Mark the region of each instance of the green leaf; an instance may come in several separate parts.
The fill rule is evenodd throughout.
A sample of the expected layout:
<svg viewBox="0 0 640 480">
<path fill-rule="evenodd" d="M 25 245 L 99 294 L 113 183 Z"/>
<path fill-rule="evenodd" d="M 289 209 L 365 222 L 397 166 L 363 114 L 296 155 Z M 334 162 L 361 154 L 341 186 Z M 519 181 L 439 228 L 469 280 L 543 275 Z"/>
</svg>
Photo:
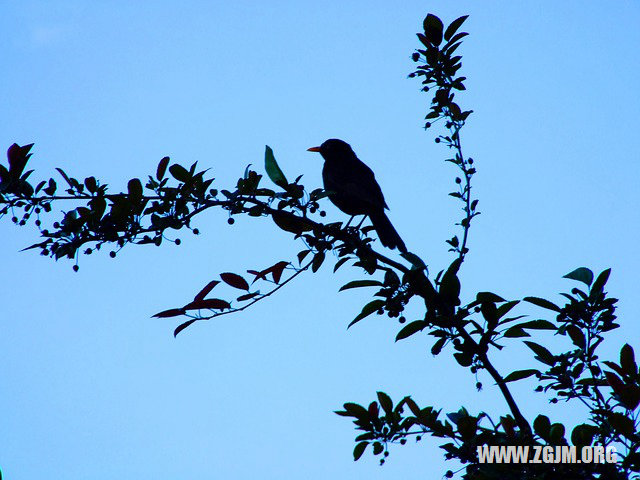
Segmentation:
<svg viewBox="0 0 640 480">
<path fill-rule="evenodd" d="M 552 323 L 546 320 L 540 319 L 536 319 L 538 320 L 533 320 L 521 323 L 516 325 L 518 327 L 530 329 L 545 330 L 556 330 L 556 326 Z"/>
<path fill-rule="evenodd" d="M 169 171 L 172 176 L 177 180 L 181 182 L 186 183 L 192 177 L 189 173 L 185 168 L 178 164 L 174 164 L 169 167 Z"/>
<path fill-rule="evenodd" d="M 277 185 L 285 189 L 288 185 L 286 178 L 275 159 L 272 148 L 267 145 L 265 151 L 265 168 L 268 175 L 271 180 Z"/>
<path fill-rule="evenodd" d="M 174 331 L 174 338 L 183 330 L 185 329 L 192 324 L 198 320 L 196 319 L 192 319 L 178 326 Z"/>
<path fill-rule="evenodd" d="M 373 451 L 374 455 L 378 455 L 382 453 L 384 450 L 382 443 L 378 442 L 374 442 L 373 445 Z"/>
<path fill-rule="evenodd" d="M 511 338 L 530 337 L 531 335 L 529 334 L 519 326 L 513 326 L 508 329 L 507 329 L 503 335 L 504 337 Z"/>
<path fill-rule="evenodd" d="M 402 328 L 398 333 L 395 340 L 396 341 L 407 338 L 412 335 L 422 330 L 427 326 L 427 322 L 423 320 L 418 320 L 411 322 Z"/>
<path fill-rule="evenodd" d="M 439 292 L 441 297 L 445 299 L 448 304 L 456 306 L 460 304 L 459 296 L 461 287 L 460 282 L 457 276 L 457 272 L 461 264 L 460 258 L 453 261 L 444 274 L 441 281 Z"/>
<path fill-rule="evenodd" d="M 379 403 L 380 404 L 387 415 L 391 415 L 393 412 L 393 403 L 390 397 L 385 393 L 381 391 L 377 391 L 377 395 Z"/>
<path fill-rule="evenodd" d="M 379 281 L 373 280 L 358 280 L 349 282 L 341 287 L 338 291 L 343 291 L 348 289 L 364 287 L 375 286 L 380 286 L 384 285 Z"/>
<path fill-rule="evenodd" d="M 369 444 L 369 442 L 364 441 L 357 444 L 356 445 L 353 452 L 354 460 L 355 461 L 359 460 L 365 451 L 367 447 Z"/>
<path fill-rule="evenodd" d="M 279 211 L 274 211 L 271 216 L 272 219 L 277 226 L 283 230 L 291 233 L 300 234 L 306 231 L 310 231 L 313 228 L 307 220 L 301 217 L 296 216 L 291 213 Z"/>
<path fill-rule="evenodd" d="M 426 269 L 426 266 L 422 259 L 416 255 L 410 252 L 404 252 L 400 255 L 407 260 L 412 264 L 412 269 L 418 270 L 422 270 Z"/>
<path fill-rule="evenodd" d="M 536 354 L 536 358 L 543 363 L 552 366 L 556 364 L 554 355 L 549 352 L 545 347 L 536 343 L 529 341 L 524 341 L 525 344 Z"/>
<path fill-rule="evenodd" d="M 531 376 L 540 372 L 535 369 L 525 369 L 523 370 L 519 370 L 512 372 L 504 378 L 504 383 L 520 380 Z"/>
<path fill-rule="evenodd" d="M 231 286 L 238 289 L 245 290 L 249 291 L 249 284 L 244 278 L 237 274 L 229 272 L 220 274 L 221 279 L 226 283 Z"/>
<path fill-rule="evenodd" d="M 638 367 L 635 360 L 634 350 L 629 344 L 625 344 L 622 348 L 620 352 L 620 365 L 626 374 L 630 376 L 634 376 L 638 374 Z"/>
<path fill-rule="evenodd" d="M 428 14 L 423 23 L 425 35 L 431 44 L 437 47 L 441 44 L 443 37 L 443 32 L 444 26 L 441 20 L 436 16 L 432 14 Z"/>
<path fill-rule="evenodd" d="M 608 280 L 609 276 L 611 272 L 610 268 L 601 272 L 593 284 L 590 292 L 589 299 L 594 300 L 598 294 L 602 293 L 605 285 Z"/>
<path fill-rule="evenodd" d="M 183 308 L 172 308 L 174 309 L 169 309 L 158 313 L 154 315 L 153 316 L 153 317 L 158 318 L 165 318 L 177 316 L 182 315 L 186 312 Z"/>
<path fill-rule="evenodd" d="M 209 309 L 221 310 L 231 308 L 230 304 L 226 300 L 214 298 L 210 299 L 195 300 L 191 302 L 183 307 L 184 310 Z"/>
<path fill-rule="evenodd" d="M 488 302 L 496 303 L 505 302 L 505 300 L 501 297 L 491 292 L 479 292 L 476 296 L 476 301 L 481 303 Z"/>
<path fill-rule="evenodd" d="M 134 199 L 138 199 L 142 197 L 143 189 L 142 190 L 142 185 L 140 180 L 136 178 L 129 180 L 128 185 L 128 195 Z"/>
<path fill-rule="evenodd" d="M 565 278 L 576 280 L 584 283 L 589 286 L 592 282 L 594 277 L 593 272 L 589 269 L 585 267 L 580 267 L 567 274 L 562 277 Z"/>
<path fill-rule="evenodd" d="M 542 438 L 546 440 L 549 436 L 551 425 L 550 421 L 548 417 L 544 415 L 538 415 L 535 419 L 533 423 L 534 430 L 536 434 L 537 434 Z"/>
<path fill-rule="evenodd" d="M 525 297 L 523 300 L 543 308 L 558 312 L 562 312 L 561 311 L 560 307 L 549 301 L 545 299 L 537 297 Z"/>
<path fill-rule="evenodd" d="M 448 42 L 451 38 L 460 27 L 466 20 L 468 17 L 468 15 L 466 15 L 458 18 L 451 23 L 447 28 L 444 34 L 444 39 Z"/>
<path fill-rule="evenodd" d="M 166 170 L 167 167 L 169 163 L 170 159 L 169 157 L 165 156 L 160 161 L 157 168 L 156 177 L 158 180 L 162 180 L 164 177 Z"/>
<path fill-rule="evenodd" d="M 325 259 L 325 253 L 326 252 L 322 251 L 315 254 L 312 261 L 312 272 L 314 273 L 318 271 Z"/>
<path fill-rule="evenodd" d="M 504 303 L 497 308 L 497 318 L 500 319 L 510 311 L 513 307 L 519 303 L 519 301 L 515 300 L 516 301 L 511 301 Z"/>
<path fill-rule="evenodd" d="M 373 313 L 383 308 L 386 301 L 377 299 L 370 302 L 364 306 L 360 314 L 349 324 L 347 328 L 349 328 L 356 323 Z"/>
</svg>

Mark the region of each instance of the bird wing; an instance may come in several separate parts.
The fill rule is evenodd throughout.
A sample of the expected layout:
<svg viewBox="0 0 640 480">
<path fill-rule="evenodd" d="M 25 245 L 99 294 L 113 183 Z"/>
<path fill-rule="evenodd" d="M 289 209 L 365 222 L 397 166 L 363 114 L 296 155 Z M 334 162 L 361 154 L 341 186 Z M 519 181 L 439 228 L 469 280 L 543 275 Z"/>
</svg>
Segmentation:
<svg viewBox="0 0 640 480">
<path fill-rule="evenodd" d="M 349 164 L 332 164 L 330 169 L 325 168 L 323 174 L 325 185 L 325 189 L 336 192 L 341 196 L 347 196 L 354 200 L 363 207 L 367 207 L 373 209 L 388 208 L 385 201 L 383 194 L 372 170 L 357 158 L 356 161 Z"/>
</svg>

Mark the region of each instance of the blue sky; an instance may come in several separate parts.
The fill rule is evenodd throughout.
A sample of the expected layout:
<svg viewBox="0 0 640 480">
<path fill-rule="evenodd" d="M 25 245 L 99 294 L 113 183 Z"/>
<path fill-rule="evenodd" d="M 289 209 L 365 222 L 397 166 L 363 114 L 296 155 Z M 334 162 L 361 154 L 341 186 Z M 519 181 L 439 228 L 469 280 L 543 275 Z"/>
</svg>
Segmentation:
<svg viewBox="0 0 640 480">
<path fill-rule="evenodd" d="M 389 2 L 134 2 L 22 1 L 0 6 L 0 56 L 5 67 L 0 78 L 0 144 L 35 143 L 32 165 L 43 178 L 61 166 L 78 178 L 93 174 L 119 190 L 130 177 L 150 174 L 162 156 L 211 168 L 221 186 L 233 184 L 249 162 L 261 170 L 265 143 L 271 146 L 289 178 L 301 175 L 311 189 L 320 185 L 321 159 L 305 150 L 330 137 L 344 138 L 376 173 L 391 210 L 389 215 L 409 246 L 437 271 L 451 260 L 443 242 L 453 234 L 459 206 L 449 197 L 455 173 L 443 160 L 447 154 L 421 127 L 429 99 L 407 75 L 423 17 L 430 11 L 449 21 L 467 13 L 463 74 L 469 78 L 461 104 L 475 111 L 463 134 L 464 148 L 478 166 L 475 187 L 482 213 L 471 232 L 470 255 L 461 275 L 466 295 L 488 289 L 511 299 L 533 294 L 550 298 L 574 285 L 560 277 L 578 266 L 613 269 L 608 291 L 620 299 L 621 329 L 612 333 L 602 352 L 613 358 L 626 340 L 638 347 L 638 181 L 640 177 L 637 85 L 640 5 L 636 2 L 403 2 L 390 8 Z M 333 275 L 329 264 L 244 313 L 193 326 L 174 340 L 175 321 L 149 318 L 155 312 L 181 304 L 220 272 L 246 270 L 290 259 L 302 248 L 268 222 L 242 219 L 229 227 L 222 212 L 212 212 L 196 222 L 201 236 L 181 235 L 182 246 L 126 248 L 114 262 L 105 255 L 84 257 L 76 274 L 68 261 L 56 263 L 20 249 L 36 241 L 35 230 L 3 223 L 0 254 L 6 284 L 0 292 L 1 325 L 0 467 L 10 479 L 234 479 L 439 477 L 447 468 L 432 441 L 395 449 L 383 468 L 369 454 L 355 464 L 351 456 L 354 433 L 350 422 L 331 413 L 346 401 L 369 402 L 380 389 L 397 399 L 409 393 L 420 403 L 452 411 L 465 404 L 472 411 L 502 412 L 505 406 L 486 376 L 482 393 L 474 392 L 475 379 L 443 355 L 432 359 L 427 338 L 393 343 L 398 324 L 378 316 L 345 331 L 368 297 L 365 291 L 337 293 L 339 286 L 363 275 L 347 268 Z M 583 421 L 579 409 L 548 405 L 524 382 L 513 389 L 528 415 L 542 409 L 555 421 Z M 504 370 L 531 365 L 516 342 L 495 360 Z M 333 206 L 325 205 L 330 219 L 344 218 Z"/>
</svg>

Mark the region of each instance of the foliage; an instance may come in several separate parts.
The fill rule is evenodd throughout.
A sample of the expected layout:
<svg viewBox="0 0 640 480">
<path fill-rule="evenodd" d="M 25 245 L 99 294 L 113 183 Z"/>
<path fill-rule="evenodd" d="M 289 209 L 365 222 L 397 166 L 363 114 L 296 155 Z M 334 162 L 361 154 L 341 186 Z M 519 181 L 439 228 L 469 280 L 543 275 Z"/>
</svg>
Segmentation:
<svg viewBox="0 0 640 480">
<path fill-rule="evenodd" d="M 248 276 L 228 271 L 213 279 L 185 304 L 158 312 L 155 318 L 183 317 L 175 335 L 196 322 L 240 311 L 272 295 L 308 269 L 317 273 L 332 251 L 336 257 L 333 271 L 348 263 L 365 274 L 366 278 L 349 282 L 341 290 L 375 286 L 372 298 L 348 326 L 364 320 L 375 313 L 397 318 L 401 326 L 396 335 L 396 342 L 421 333 L 432 337 L 431 353 L 438 356 L 448 348 L 459 365 L 478 377 L 483 370 L 494 380 L 508 407 L 499 418 L 462 408 L 444 415 L 436 406 L 421 406 L 409 395 L 396 403 L 381 390 L 367 406 L 349 402 L 336 414 L 351 418 L 359 432 L 353 454 L 356 461 L 369 449 L 384 463 L 391 446 L 430 435 L 439 440 L 447 460 L 455 460 L 461 476 L 468 479 L 517 478 L 638 478 L 640 467 L 638 409 L 640 402 L 640 375 L 631 345 L 622 346 L 618 363 L 600 360 L 597 351 L 606 333 L 618 327 L 615 313 L 617 300 L 604 291 L 611 271 L 607 270 L 596 276 L 583 266 L 564 276 L 583 285 L 561 294 L 567 301 L 562 307 L 541 297 L 528 296 L 520 300 L 507 300 L 492 292 L 479 292 L 469 301 L 462 302 L 459 273 L 469 251 L 468 240 L 473 219 L 478 215 L 478 200 L 471 196 L 475 161 L 462 153 L 461 132 L 472 112 L 461 108 L 455 100 L 456 93 L 465 90 L 465 77 L 458 76 L 462 56 L 455 55 L 467 33 L 458 31 L 467 17 L 460 17 L 446 27 L 439 18 L 429 14 L 418 37 L 422 47 L 411 56 L 418 67 L 408 76 L 422 80 L 422 91 L 433 93 L 425 129 L 442 122 L 445 132 L 434 139 L 448 147 L 453 157 L 446 159 L 459 170 L 451 196 L 461 202 L 463 215 L 458 224 L 462 232 L 445 241 L 454 257 L 451 263 L 431 279 L 424 260 L 410 251 L 395 261 L 377 250 L 369 228 L 322 222 L 321 204 L 328 193 L 319 188 L 308 191 L 297 178 L 290 183 L 278 165 L 272 149 L 266 146 L 265 171 L 276 188 L 264 186 L 263 176 L 248 167 L 233 189 L 214 189 L 214 179 L 194 163 L 188 168 L 163 157 L 154 173 L 144 182 L 136 178 L 129 180 L 126 192 L 111 193 L 107 185 L 92 176 L 80 181 L 58 168 L 59 179 L 51 178 L 33 185 L 28 181 L 34 170 L 25 171 L 33 145 L 12 145 L 8 151 L 8 165 L 0 165 L 0 216 L 11 216 L 12 222 L 22 226 L 32 221 L 40 229 L 41 241 L 28 247 L 57 260 L 64 257 L 75 260 L 75 271 L 81 254 L 89 255 L 109 246 L 111 258 L 128 244 L 160 246 L 175 231 L 186 229 L 199 233 L 192 225 L 194 217 L 213 207 L 227 210 L 229 224 L 239 215 L 271 218 L 276 226 L 301 240 L 304 248 L 290 260 L 280 260 L 265 268 L 247 270 Z M 477 448 L 482 445 L 584 446 L 597 445 L 618 447 L 619 463 L 532 463 L 510 464 L 481 463 Z M 524 417 L 508 385 L 527 378 L 536 378 L 536 392 L 546 395 L 551 403 L 578 401 L 588 408 L 588 419 L 570 429 L 540 413 L 531 421 Z M 501 374 L 488 356 L 492 350 L 521 343 L 518 339 L 543 336 L 544 330 L 566 340 L 565 351 L 553 353 L 539 341 L 523 340 L 536 362 L 529 368 Z M 54 202 L 72 203 L 49 228 L 43 228 L 41 217 L 52 213 Z M 402 313 L 412 299 L 425 307 L 423 317 L 407 323 Z M 526 314 L 513 312 L 527 303 L 551 315 L 546 319 L 525 319 Z M 226 286 L 224 298 L 209 296 L 218 285 Z"/>
</svg>

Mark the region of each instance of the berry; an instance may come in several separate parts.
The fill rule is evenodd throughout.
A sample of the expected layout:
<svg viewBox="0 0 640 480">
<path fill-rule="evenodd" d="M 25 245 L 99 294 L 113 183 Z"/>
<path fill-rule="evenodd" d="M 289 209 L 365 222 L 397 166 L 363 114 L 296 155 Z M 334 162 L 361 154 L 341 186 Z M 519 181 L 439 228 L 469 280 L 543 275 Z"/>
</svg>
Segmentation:
<svg viewBox="0 0 640 480">
<path fill-rule="evenodd" d="M 115 258 L 116 257 L 116 253 L 115 251 L 111 251 L 109 254 L 109 255 L 111 258 Z"/>
<path fill-rule="evenodd" d="M 235 219 L 231 218 L 230 217 L 227 221 L 227 222 L 229 225 L 233 225 L 235 223 Z"/>
<path fill-rule="evenodd" d="M 435 141 L 435 143 L 440 143 L 441 139 L 440 138 L 436 138 Z"/>
<path fill-rule="evenodd" d="M 72 267 L 74 272 L 78 272 L 79 268 L 79 266 L 77 265 L 73 265 L 73 267 Z"/>
<path fill-rule="evenodd" d="M 193 230 L 193 234 L 198 235 L 200 233 L 199 230 L 200 229 L 194 228 Z"/>
<path fill-rule="evenodd" d="M 13 218 L 11 219 L 13 223 L 17 223 L 18 222 L 18 218 L 14 216 L 15 217 L 11 217 Z"/>
<path fill-rule="evenodd" d="M 399 324 L 400 322 L 402 324 L 406 322 L 406 318 L 403 316 L 402 315 L 399 319 Z"/>
<path fill-rule="evenodd" d="M 455 181 L 458 185 L 459 184 L 462 182 L 461 178 L 457 177 L 456 177 Z"/>
<path fill-rule="evenodd" d="M 450 470 L 446 472 L 445 475 L 446 478 L 453 478 L 454 473 Z"/>
<path fill-rule="evenodd" d="M 181 240 L 179 238 L 175 240 L 175 243 L 178 247 L 181 243 Z"/>
<path fill-rule="evenodd" d="M 326 212 L 323 210 L 320 211 L 320 216 L 323 217 L 327 216 L 326 215 Z"/>
</svg>

